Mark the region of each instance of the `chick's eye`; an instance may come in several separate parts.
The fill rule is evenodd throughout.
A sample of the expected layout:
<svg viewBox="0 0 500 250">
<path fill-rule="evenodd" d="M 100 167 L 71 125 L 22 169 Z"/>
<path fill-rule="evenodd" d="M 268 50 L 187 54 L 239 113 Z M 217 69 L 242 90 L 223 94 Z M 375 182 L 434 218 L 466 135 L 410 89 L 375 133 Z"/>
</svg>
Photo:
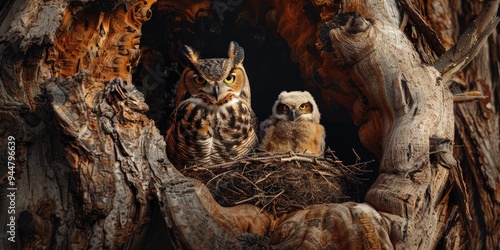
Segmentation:
<svg viewBox="0 0 500 250">
<path fill-rule="evenodd" d="M 224 79 L 224 81 L 225 83 L 230 84 L 234 83 L 234 82 L 236 78 L 235 74 L 233 73 L 229 75 Z"/>
<path fill-rule="evenodd" d="M 202 77 L 196 74 L 193 74 L 193 77 L 195 84 L 200 85 L 201 85 L 205 84 L 205 79 Z"/>
<path fill-rule="evenodd" d="M 305 110 L 307 107 L 307 105 L 305 104 L 301 104 L 299 107 L 300 110 Z"/>
<path fill-rule="evenodd" d="M 278 108 L 279 110 L 285 112 L 283 111 L 288 111 L 289 109 L 290 108 L 286 105 L 282 104 L 280 104 Z"/>
</svg>

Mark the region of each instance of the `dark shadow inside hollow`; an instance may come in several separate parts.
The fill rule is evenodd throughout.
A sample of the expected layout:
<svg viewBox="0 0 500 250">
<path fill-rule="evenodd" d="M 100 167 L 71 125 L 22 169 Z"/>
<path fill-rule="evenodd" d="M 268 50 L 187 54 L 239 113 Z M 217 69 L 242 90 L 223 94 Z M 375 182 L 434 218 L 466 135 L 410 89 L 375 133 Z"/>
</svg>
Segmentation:
<svg viewBox="0 0 500 250">
<path fill-rule="evenodd" d="M 306 90 L 298 64 L 292 61 L 289 46 L 276 30 L 276 26 L 268 21 L 260 20 L 245 23 L 245 18 L 248 14 L 244 5 L 238 6 L 232 10 L 224 12 L 221 20 L 216 10 L 204 10 L 208 15 L 199 15 L 194 22 L 180 21 L 175 18 L 176 13 L 158 9 L 158 3 L 152 6 L 153 18 L 144 24 L 142 30 L 141 45 L 142 55 L 139 65 L 134 69 L 133 80 L 136 85 L 145 95 L 146 101 L 150 108 L 148 116 L 154 120 L 161 133 L 165 133 L 170 115 L 174 107 L 174 100 L 176 83 L 183 68 L 178 59 L 178 49 L 180 45 L 185 44 L 190 46 L 200 53 L 201 58 L 218 57 L 227 57 L 227 49 L 230 41 L 237 41 L 245 50 L 244 65 L 251 85 L 252 107 L 260 122 L 267 119 L 271 113 L 273 104 L 281 91 Z M 321 122 L 324 126 L 326 131 L 326 144 L 345 165 L 356 163 L 358 155 L 361 161 L 370 161 L 376 158 L 361 145 L 357 132 L 358 128 L 353 124 L 347 111 L 339 105 L 332 105 L 338 107 L 335 111 L 326 111 L 325 104 L 314 92 L 310 90 L 317 102 L 322 115 Z M 378 162 L 368 164 L 367 169 L 372 171 L 359 177 L 363 179 L 363 185 L 349 189 L 349 196 L 356 201 L 362 201 L 366 190 L 374 180 L 378 171 Z"/>
</svg>

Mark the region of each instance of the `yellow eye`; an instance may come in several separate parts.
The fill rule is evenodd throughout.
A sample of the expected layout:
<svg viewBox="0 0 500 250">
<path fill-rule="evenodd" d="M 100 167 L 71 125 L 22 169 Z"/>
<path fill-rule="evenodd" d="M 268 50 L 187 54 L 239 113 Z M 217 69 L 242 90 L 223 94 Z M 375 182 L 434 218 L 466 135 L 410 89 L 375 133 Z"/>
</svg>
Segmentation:
<svg viewBox="0 0 500 250">
<path fill-rule="evenodd" d="M 231 74 L 227 76 L 224 80 L 224 81 L 226 84 L 230 84 L 234 83 L 235 79 L 236 79 L 236 75 L 233 73 L 231 73 Z"/>
<path fill-rule="evenodd" d="M 301 104 L 299 107 L 300 110 L 305 110 L 307 107 L 307 105 L 305 104 Z"/>
<path fill-rule="evenodd" d="M 193 77 L 195 84 L 200 85 L 206 84 L 204 83 L 206 82 L 204 78 L 196 74 L 193 74 Z"/>
</svg>

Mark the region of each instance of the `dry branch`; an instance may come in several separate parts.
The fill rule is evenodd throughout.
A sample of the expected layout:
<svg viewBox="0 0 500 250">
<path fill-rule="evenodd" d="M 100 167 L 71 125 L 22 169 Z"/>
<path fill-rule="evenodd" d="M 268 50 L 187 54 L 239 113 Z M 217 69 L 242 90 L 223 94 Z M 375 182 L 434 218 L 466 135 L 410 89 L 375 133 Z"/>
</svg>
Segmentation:
<svg viewBox="0 0 500 250">
<path fill-rule="evenodd" d="M 490 35 L 495 29 L 500 21 L 500 19 L 497 15 L 499 7 L 500 1 L 496 0 L 486 0 L 483 7 L 475 20 L 471 23 L 460 37 L 455 45 L 440 57 L 433 65 L 442 75 L 443 80 L 447 81 L 451 78 L 453 74 L 462 69 L 471 62 L 471 60 L 475 57 Z"/>
</svg>

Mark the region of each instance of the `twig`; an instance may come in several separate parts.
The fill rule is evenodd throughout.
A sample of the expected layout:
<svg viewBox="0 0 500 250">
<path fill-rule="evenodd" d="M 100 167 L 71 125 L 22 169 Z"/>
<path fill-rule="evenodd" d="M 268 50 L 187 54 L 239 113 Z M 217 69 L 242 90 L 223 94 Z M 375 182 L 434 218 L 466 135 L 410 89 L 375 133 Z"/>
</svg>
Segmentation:
<svg viewBox="0 0 500 250">
<path fill-rule="evenodd" d="M 440 57 L 433 65 L 442 75 L 443 81 L 447 82 L 455 72 L 459 71 L 469 63 L 477 54 L 489 36 L 495 29 L 500 20 L 500 19 L 497 15 L 499 3 L 499 0 L 486 0 L 481 11 L 476 18 L 459 38 L 456 44 L 442 55 Z"/>
<path fill-rule="evenodd" d="M 324 180 L 332 186 L 338 191 L 340 191 L 340 188 L 335 185 L 328 180 L 323 174 L 325 172 L 322 172 L 318 170 L 313 166 L 314 170 L 314 172 L 318 173 Z"/>
<path fill-rule="evenodd" d="M 467 92 L 453 95 L 453 102 L 455 103 L 459 103 L 472 101 L 479 100 L 486 98 L 487 96 L 482 95 L 482 93 L 478 91 L 469 91 L 471 92 Z"/>
<path fill-rule="evenodd" d="M 261 212 L 270 204 L 277 198 L 285 192 L 285 190 L 282 190 L 282 191 L 273 197 L 268 203 L 264 205 L 260 211 Z"/>
</svg>

